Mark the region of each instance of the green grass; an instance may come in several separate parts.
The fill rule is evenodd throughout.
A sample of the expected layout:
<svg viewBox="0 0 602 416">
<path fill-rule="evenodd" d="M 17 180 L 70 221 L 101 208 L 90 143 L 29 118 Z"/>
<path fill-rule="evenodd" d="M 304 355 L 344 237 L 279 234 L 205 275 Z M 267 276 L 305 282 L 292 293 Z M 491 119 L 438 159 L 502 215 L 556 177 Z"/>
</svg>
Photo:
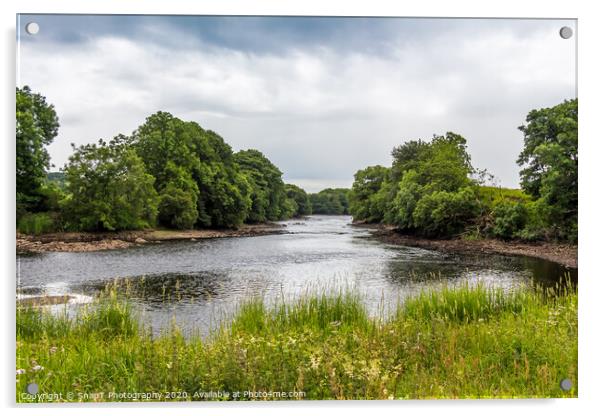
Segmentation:
<svg viewBox="0 0 602 416">
<path fill-rule="evenodd" d="M 492 207 L 503 201 L 521 202 L 525 203 L 530 201 L 533 199 L 521 190 L 517 189 L 506 188 L 491 186 L 479 186 L 477 189 L 477 193 L 479 198 L 483 203 L 491 208 Z"/>
<path fill-rule="evenodd" d="M 131 400 L 123 397 L 108 397 L 109 392 L 163 392 L 162 400 L 202 400 L 196 392 L 216 392 L 241 393 L 240 399 L 248 399 L 243 392 L 304 392 L 294 398 L 319 399 L 577 397 L 577 292 L 572 286 L 553 296 L 542 290 L 517 289 L 507 293 L 481 285 L 466 286 L 432 289 L 406 300 L 389 317 L 371 318 L 358 295 L 351 290 L 330 294 L 309 294 L 292 301 L 269 305 L 261 299 L 251 299 L 241 305 L 230 324 L 223 326 L 204 339 L 198 337 L 186 338 L 174 327 L 160 336 L 154 336 L 139 323 L 135 312 L 112 291 L 81 311 L 77 318 L 52 315 L 40 309 L 24 308 L 17 313 L 17 368 L 26 372 L 17 376 L 17 401 L 30 401 L 29 397 L 21 395 L 28 383 L 37 382 L 41 393 L 62 393 L 60 401 Z M 558 385 L 563 378 L 570 378 L 575 385 L 571 391 L 563 392 Z M 165 392 L 180 392 L 166 397 Z"/>
</svg>

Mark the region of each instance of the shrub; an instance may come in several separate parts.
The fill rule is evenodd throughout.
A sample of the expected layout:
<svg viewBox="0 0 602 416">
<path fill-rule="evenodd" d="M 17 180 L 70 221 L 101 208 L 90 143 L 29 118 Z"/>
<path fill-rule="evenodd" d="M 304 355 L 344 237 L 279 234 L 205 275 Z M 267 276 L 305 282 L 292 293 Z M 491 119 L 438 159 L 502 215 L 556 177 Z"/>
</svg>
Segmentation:
<svg viewBox="0 0 602 416">
<path fill-rule="evenodd" d="M 528 220 L 528 211 L 524 204 L 519 202 L 518 203 L 507 201 L 505 201 L 495 206 L 494 210 L 493 210 L 494 222 L 492 229 L 492 234 L 497 237 L 508 239 L 515 237 L 521 232 L 526 225 Z"/>
<path fill-rule="evenodd" d="M 56 213 L 43 212 L 45 213 L 30 213 L 22 216 L 18 223 L 18 231 L 25 234 L 36 235 L 61 231 L 62 227 L 59 215 Z"/>
<path fill-rule="evenodd" d="M 420 233 L 429 236 L 450 236 L 456 233 L 463 231 L 468 223 L 478 215 L 478 203 L 474 192 L 471 188 L 467 187 L 457 192 L 453 192 L 439 191 L 423 197 L 417 203 L 413 215 L 414 224 Z"/>
</svg>

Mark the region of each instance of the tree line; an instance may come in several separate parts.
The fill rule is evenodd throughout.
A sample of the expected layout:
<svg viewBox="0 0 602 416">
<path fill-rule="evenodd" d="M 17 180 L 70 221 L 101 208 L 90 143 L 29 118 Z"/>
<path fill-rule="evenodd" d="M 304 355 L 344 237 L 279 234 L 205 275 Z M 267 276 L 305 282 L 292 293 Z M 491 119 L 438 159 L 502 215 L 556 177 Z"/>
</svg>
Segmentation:
<svg viewBox="0 0 602 416">
<path fill-rule="evenodd" d="M 577 170 L 578 103 L 576 98 L 553 107 L 533 110 L 526 116 L 526 123 L 518 128 L 524 135 L 524 147 L 517 160 L 520 166 L 521 190 L 483 185 L 489 174 L 484 170 L 475 169 L 472 165 L 465 138 L 452 132 L 426 140 L 410 140 L 392 150 L 392 167 L 370 166 L 357 172 L 349 197 L 349 209 L 355 221 L 392 224 L 402 232 L 430 237 L 469 236 L 491 236 L 505 239 L 514 238 L 527 240 L 554 239 L 577 241 Z"/>
<path fill-rule="evenodd" d="M 524 147 L 517 160 L 520 167 L 521 189 L 509 189 L 485 185 L 486 171 L 473 168 L 464 137 L 451 132 L 425 140 L 410 140 L 393 149 L 391 167 L 371 166 L 356 172 L 352 189 L 329 188 L 311 195 L 296 185 L 284 183 L 281 170 L 259 151 L 252 149 L 235 152 L 218 134 L 191 121 L 183 121 L 163 111 L 153 114 L 129 136 L 120 135 L 110 140 L 73 147 L 73 152 L 62 172 L 48 173 L 50 159 L 46 148 L 58 134 L 59 121 L 53 106 L 41 95 L 25 87 L 16 89 L 16 199 L 18 228 L 24 232 L 130 230 L 160 226 L 177 229 L 237 227 L 242 224 L 281 220 L 311 214 L 353 215 L 354 221 L 395 225 L 402 232 L 432 237 L 465 236 L 470 237 L 489 236 L 501 238 L 577 240 L 577 140 L 578 104 L 576 99 L 566 101 L 556 106 L 530 111 L 520 129 L 524 135 Z"/>
<path fill-rule="evenodd" d="M 325 190 L 312 196 L 296 185 L 284 183 L 281 170 L 259 151 L 254 149 L 235 151 L 215 132 L 204 129 L 195 122 L 181 120 L 166 112 L 158 112 L 152 115 L 129 136 L 119 135 L 111 140 L 77 146 L 72 144 L 73 152 L 62 173 L 48 173 L 50 159 L 46 148 L 58 134 L 59 122 L 54 107 L 42 96 L 25 87 L 17 89 L 16 123 L 17 157 L 16 169 L 17 189 L 17 221 L 23 231 L 42 232 L 68 230 L 100 231 L 105 230 L 132 230 L 160 226 L 177 229 L 237 227 L 242 224 L 281 220 L 309 214 L 348 214 L 347 190 Z"/>
</svg>

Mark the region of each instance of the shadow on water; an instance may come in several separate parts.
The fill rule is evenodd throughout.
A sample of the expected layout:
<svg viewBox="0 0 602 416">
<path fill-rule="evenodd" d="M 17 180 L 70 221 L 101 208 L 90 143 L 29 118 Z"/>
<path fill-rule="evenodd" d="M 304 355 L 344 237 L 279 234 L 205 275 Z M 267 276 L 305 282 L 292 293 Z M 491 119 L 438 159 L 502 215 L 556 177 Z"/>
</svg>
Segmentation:
<svg viewBox="0 0 602 416">
<path fill-rule="evenodd" d="M 288 233 L 255 237 L 174 242 L 107 251 L 74 253 L 62 252 L 17 256 L 18 292 L 23 295 L 94 295 L 117 281 L 119 287 L 145 314 L 145 322 L 157 329 L 168 327 L 175 316 L 180 326 L 188 330 L 199 329 L 205 331 L 225 314 L 233 313 L 240 302 L 250 296 L 264 296 L 269 301 L 291 296 L 300 296 L 310 287 L 322 288 L 340 284 L 356 287 L 364 296 L 369 307 L 377 311 L 381 301 L 392 303 L 431 284 L 480 280 L 497 287 L 510 288 L 518 283 L 554 286 L 568 273 L 575 284 L 578 270 L 565 268 L 559 264 L 535 258 L 482 254 L 447 254 L 430 250 L 385 244 L 374 237 L 369 230 L 351 226 L 351 216 L 314 216 L 303 219 L 284 222 Z"/>
<path fill-rule="evenodd" d="M 578 285 L 578 269 L 567 267 L 561 264 L 543 259 L 528 257 L 519 257 L 518 259 L 522 261 L 524 268 L 530 270 L 536 283 L 544 287 L 553 287 L 558 284 L 562 284 L 568 278 L 573 285 Z"/>
<path fill-rule="evenodd" d="M 93 292 L 98 293 L 109 287 L 114 287 L 130 299 L 136 301 L 142 301 L 149 307 L 161 308 L 170 303 L 185 303 L 206 302 L 214 299 L 218 299 L 231 289 L 232 283 L 227 274 L 214 272 L 201 272 L 197 273 L 166 273 L 115 279 L 111 282 L 100 280 L 79 285 L 79 289 L 87 293 Z"/>
<path fill-rule="evenodd" d="M 545 288 L 563 285 L 570 281 L 575 286 L 578 282 L 578 269 L 567 267 L 561 264 L 543 259 L 525 256 L 462 254 L 450 254 L 412 248 L 405 248 L 402 255 L 389 261 L 387 265 L 387 277 L 397 285 L 414 284 L 424 284 L 440 282 L 452 283 L 461 280 L 484 280 L 503 286 L 505 281 L 514 284 L 518 282 L 526 283 Z"/>
</svg>

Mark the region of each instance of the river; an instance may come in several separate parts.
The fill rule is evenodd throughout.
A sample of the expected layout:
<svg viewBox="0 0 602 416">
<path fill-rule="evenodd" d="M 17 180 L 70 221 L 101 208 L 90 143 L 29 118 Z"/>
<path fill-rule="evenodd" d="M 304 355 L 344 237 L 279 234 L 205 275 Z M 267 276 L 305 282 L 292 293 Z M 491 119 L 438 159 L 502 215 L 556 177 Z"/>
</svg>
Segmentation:
<svg viewBox="0 0 602 416">
<path fill-rule="evenodd" d="M 198 330 L 202 334 L 230 315 L 242 299 L 252 296 L 262 296 L 269 302 L 283 299 L 288 300 L 307 292 L 351 288 L 360 292 L 372 313 L 388 309 L 406 296 L 433 284 L 483 281 L 487 284 L 508 289 L 522 283 L 550 285 L 559 280 L 567 270 L 554 263 L 534 258 L 493 255 L 460 255 L 386 244 L 373 237 L 370 231 L 352 225 L 350 216 L 312 216 L 283 222 L 288 233 L 253 237 L 214 239 L 157 243 L 119 250 L 74 253 L 58 252 L 17 256 L 18 292 L 25 295 L 70 295 L 79 300 L 88 299 L 115 279 L 126 279 L 130 284 L 130 298 L 143 318 L 156 331 L 161 331 L 175 321 L 185 333 Z"/>
</svg>

